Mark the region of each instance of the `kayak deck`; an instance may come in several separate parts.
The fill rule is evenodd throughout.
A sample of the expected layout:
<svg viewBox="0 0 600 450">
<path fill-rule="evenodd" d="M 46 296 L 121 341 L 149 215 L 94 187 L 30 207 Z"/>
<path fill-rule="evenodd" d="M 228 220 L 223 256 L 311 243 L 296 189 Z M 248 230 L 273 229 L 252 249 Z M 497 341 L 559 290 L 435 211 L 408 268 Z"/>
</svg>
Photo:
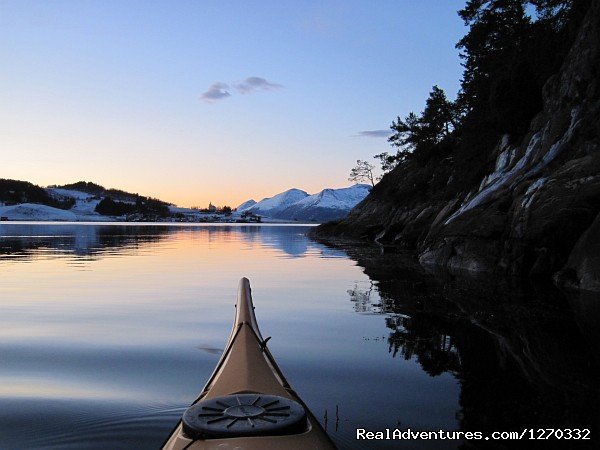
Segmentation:
<svg viewBox="0 0 600 450">
<path fill-rule="evenodd" d="M 163 446 L 163 450 L 198 449 L 278 450 L 311 449 L 335 449 L 334 445 L 314 416 L 289 385 L 268 349 L 259 329 L 254 312 L 249 281 L 242 277 L 239 285 L 235 319 L 227 345 L 213 373 L 199 396 L 192 404 L 188 412 L 199 402 L 205 404 L 212 399 L 216 399 L 237 394 L 254 394 L 255 402 L 259 401 L 261 394 L 267 396 L 278 396 L 300 404 L 307 418 L 301 429 L 289 434 L 240 436 L 232 437 L 193 437 L 184 430 L 184 424 L 180 422 Z M 211 414 L 199 414 L 203 416 L 217 416 L 208 423 L 222 421 L 226 427 L 232 427 L 239 419 L 235 418 L 229 421 L 213 408 L 206 407 Z M 263 422 L 273 422 L 279 417 L 266 417 Z M 255 424 L 248 418 L 243 417 L 255 428 Z M 285 414 L 269 413 L 273 416 L 282 416 Z"/>
</svg>

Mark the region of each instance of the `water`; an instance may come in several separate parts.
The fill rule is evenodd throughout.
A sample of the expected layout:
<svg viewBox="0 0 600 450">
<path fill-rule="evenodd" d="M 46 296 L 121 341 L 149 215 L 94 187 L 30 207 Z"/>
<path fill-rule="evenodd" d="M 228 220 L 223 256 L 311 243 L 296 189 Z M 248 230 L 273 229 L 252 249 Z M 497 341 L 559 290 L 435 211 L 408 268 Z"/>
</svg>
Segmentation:
<svg viewBox="0 0 600 450">
<path fill-rule="evenodd" d="M 427 273 L 401 256 L 382 256 L 372 247 L 331 248 L 306 238 L 307 226 L 203 225 L 199 226 L 40 224 L 0 224 L 0 449 L 117 449 L 158 448 L 203 386 L 219 358 L 231 326 L 238 280 L 244 275 L 251 280 L 258 321 L 264 336 L 273 336 L 268 345 L 292 385 L 341 448 L 457 448 L 466 441 L 365 442 L 354 439 L 357 427 L 375 431 L 387 429 L 499 431 L 536 427 L 591 428 L 596 435 L 600 413 L 598 387 L 600 298 L 569 298 L 547 286 L 516 285 Z"/>
</svg>

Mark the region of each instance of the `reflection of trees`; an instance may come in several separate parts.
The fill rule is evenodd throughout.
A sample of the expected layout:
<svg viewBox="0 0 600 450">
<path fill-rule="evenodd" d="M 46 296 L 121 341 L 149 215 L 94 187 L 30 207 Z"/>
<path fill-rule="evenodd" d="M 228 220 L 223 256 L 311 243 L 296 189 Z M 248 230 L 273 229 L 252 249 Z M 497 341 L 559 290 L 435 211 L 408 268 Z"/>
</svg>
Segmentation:
<svg viewBox="0 0 600 450">
<path fill-rule="evenodd" d="M 399 352 L 407 361 L 415 357 L 425 372 L 432 376 L 436 376 L 446 372 L 457 373 L 460 369 L 460 361 L 458 350 L 454 344 L 451 334 L 442 330 L 445 324 L 434 322 L 429 316 L 417 315 L 411 317 L 399 315 L 386 318 L 386 326 L 393 330 L 388 337 L 389 350 L 394 358 Z"/>
<path fill-rule="evenodd" d="M 600 304 L 600 295 L 584 304 L 581 298 L 571 300 L 571 307 L 563 294 L 550 285 L 533 285 L 513 280 L 501 280 L 482 277 L 455 277 L 443 272 L 432 274 L 426 272 L 411 259 L 398 255 L 382 255 L 377 248 L 341 246 L 364 270 L 375 289 L 353 289 L 348 292 L 357 310 L 378 312 L 383 315 L 389 333 L 388 342 L 390 355 L 417 360 L 425 373 L 434 376 L 447 372 L 455 376 L 461 387 L 459 419 L 461 431 L 487 431 L 550 427 L 600 429 L 600 359 L 596 351 L 600 308 L 588 306 Z M 507 448 L 500 445 L 492 448 Z"/>
<path fill-rule="evenodd" d="M 353 289 L 348 290 L 350 301 L 354 303 L 354 311 L 360 313 L 378 313 L 386 315 L 385 319 L 386 327 L 392 330 L 388 336 L 389 350 L 394 358 L 399 352 L 405 360 L 416 358 L 425 372 L 432 376 L 436 376 L 446 372 L 457 373 L 460 368 L 460 360 L 457 348 L 453 342 L 449 325 L 443 320 L 427 314 L 417 313 L 410 316 L 398 312 L 398 305 L 393 296 L 380 295 L 374 282 L 370 280 L 368 288 L 360 288 L 356 283 Z"/>
<path fill-rule="evenodd" d="M 135 250 L 149 243 L 159 241 L 174 231 L 168 227 L 154 226 L 84 225 L 28 225 L 5 225 L 0 231 L 0 254 L 13 259 L 30 259 L 44 255 L 51 256 L 57 254 L 70 254 L 77 257 L 96 258 L 112 253 L 117 250 Z"/>
<path fill-rule="evenodd" d="M 350 297 L 350 301 L 354 303 L 354 308 L 355 312 L 361 313 L 370 312 L 381 312 L 378 310 L 373 309 L 381 305 L 378 304 L 374 305 L 371 301 L 371 295 L 374 289 L 374 285 L 372 280 L 368 289 L 360 289 L 356 283 L 354 288 L 346 291 Z"/>
</svg>

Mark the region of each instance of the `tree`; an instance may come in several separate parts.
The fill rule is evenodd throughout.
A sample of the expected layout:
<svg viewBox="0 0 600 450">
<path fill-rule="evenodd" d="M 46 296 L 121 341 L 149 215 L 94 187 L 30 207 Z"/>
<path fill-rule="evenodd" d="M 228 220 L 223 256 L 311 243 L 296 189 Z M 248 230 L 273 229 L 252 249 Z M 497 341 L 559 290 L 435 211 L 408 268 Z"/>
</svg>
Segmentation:
<svg viewBox="0 0 600 450">
<path fill-rule="evenodd" d="M 369 181 L 373 187 L 374 185 L 374 180 L 373 169 L 375 166 L 367 162 L 368 161 L 357 160 L 357 165 L 351 169 L 350 175 L 348 179 L 350 181 L 358 182 L 363 181 Z"/>
<path fill-rule="evenodd" d="M 382 153 L 375 155 L 374 158 L 379 160 L 382 172 L 385 174 L 389 172 L 396 167 L 399 162 L 398 154 L 394 155 L 391 155 L 387 152 L 382 152 Z"/>
<path fill-rule="evenodd" d="M 397 155 L 403 159 L 409 156 L 415 149 L 422 140 L 422 126 L 420 117 L 419 117 L 411 111 L 403 120 L 399 117 L 394 121 L 390 127 L 394 132 L 388 139 L 391 145 L 397 147 Z"/>
<path fill-rule="evenodd" d="M 412 112 L 403 119 L 397 117 L 390 127 L 394 133 L 388 138 L 388 142 L 397 149 L 395 154 L 390 154 L 386 152 L 376 155 L 375 158 L 380 160 L 381 168 L 385 174 L 397 165 L 407 160 L 414 155 L 425 161 L 429 159 L 435 146 L 453 132 L 458 125 L 459 115 L 455 103 L 448 100 L 444 91 L 437 86 L 433 86 L 426 103 L 424 111 L 418 116 Z"/>
<path fill-rule="evenodd" d="M 106 197 L 97 204 L 94 211 L 102 215 L 117 216 L 121 216 L 126 214 L 130 214 L 134 212 L 136 208 L 134 205 L 122 202 L 114 201 L 110 196 Z"/>
<path fill-rule="evenodd" d="M 448 101 L 444 91 L 434 84 L 426 102 L 426 106 L 420 119 L 423 138 L 424 138 L 435 144 L 439 142 L 451 132 L 456 126 L 457 119 L 453 102 Z"/>
</svg>

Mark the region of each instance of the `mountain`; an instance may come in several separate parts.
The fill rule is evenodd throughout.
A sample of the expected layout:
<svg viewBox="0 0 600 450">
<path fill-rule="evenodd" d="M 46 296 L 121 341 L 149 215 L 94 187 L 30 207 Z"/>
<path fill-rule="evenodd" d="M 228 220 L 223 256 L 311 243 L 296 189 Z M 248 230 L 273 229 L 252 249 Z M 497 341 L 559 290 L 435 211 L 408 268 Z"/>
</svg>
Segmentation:
<svg viewBox="0 0 600 450">
<path fill-rule="evenodd" d="M 258 203 L 255 200 L 251 199 L 250 199 L 237 206 L 236 211 L 239 212 L 243 212 L 248 209 L 252 207 Z"/>
<path fill-rule="evenodd" d="M 321 222 L 340 219 L 345 217 L 349 211 L 367 196 L 371 188 L 370 185 L 362 184 L 358 184 L 347 188 L 335 189 L 325 189 L 315 194 L 308 196 L 288 207 L 276 215 L 277 219 L 317 222 Z"/>
<path fill-rule="evenodd" d="M 325 240 L 332 237 L 363 238 L 413 253 L 424 266 L 444 267 L 451 271 L 483 272 L 522 277 L 553 279 L 558 285 L 581 290 L 600 291 L 600 110 L 600 2 L 592 1 L 581 21 L 565 31 L 574 30 L 575 37 L 570 41 L 563 39 L 569 46 L 557 70 L 547 78 L 539 92 L 540 104 L 533 118 L 520 119 L 513 133 L 488 134 L 489 139 L 467 140 L 479 129 L 463 127 L 419 158 L 408 158 L 386 175 L 344 220 L 321 225 L 312 234 Z M 502 96 L 506 104 L 522 100 L 517 96 Z M 481 117 L 489 121 L 492 117 L 482 110 L 480 117 L 466 116 L 473 121 Z M 552 52 L 552 42 L 532 41 L 540 45 Z"/>
<path fill-rule="evenodd" d="M 272 197 L 264 198 L 253 206 L 247 209 L 255 214 L 274 218 L 279 213 L 288 207 L 308 196 L 307 192 L 293 188 L 278 194 Z"/>
<path fill-rule="evenodd" d="M 243 203 L 237 208 L 238 212 L 248 211 L 261 216 L 281 220 L 290 221 L 321 222 L 344 218 L 348 212 L 368 195 L 371 186 L 364 184 L 358 184 L 347 188 L 333 189 L 325 189 L 315 194 L 311 195 L 299 189 L 291 189 L 260 201 L 256 203 L 252 200 Z"/>
</svg>

